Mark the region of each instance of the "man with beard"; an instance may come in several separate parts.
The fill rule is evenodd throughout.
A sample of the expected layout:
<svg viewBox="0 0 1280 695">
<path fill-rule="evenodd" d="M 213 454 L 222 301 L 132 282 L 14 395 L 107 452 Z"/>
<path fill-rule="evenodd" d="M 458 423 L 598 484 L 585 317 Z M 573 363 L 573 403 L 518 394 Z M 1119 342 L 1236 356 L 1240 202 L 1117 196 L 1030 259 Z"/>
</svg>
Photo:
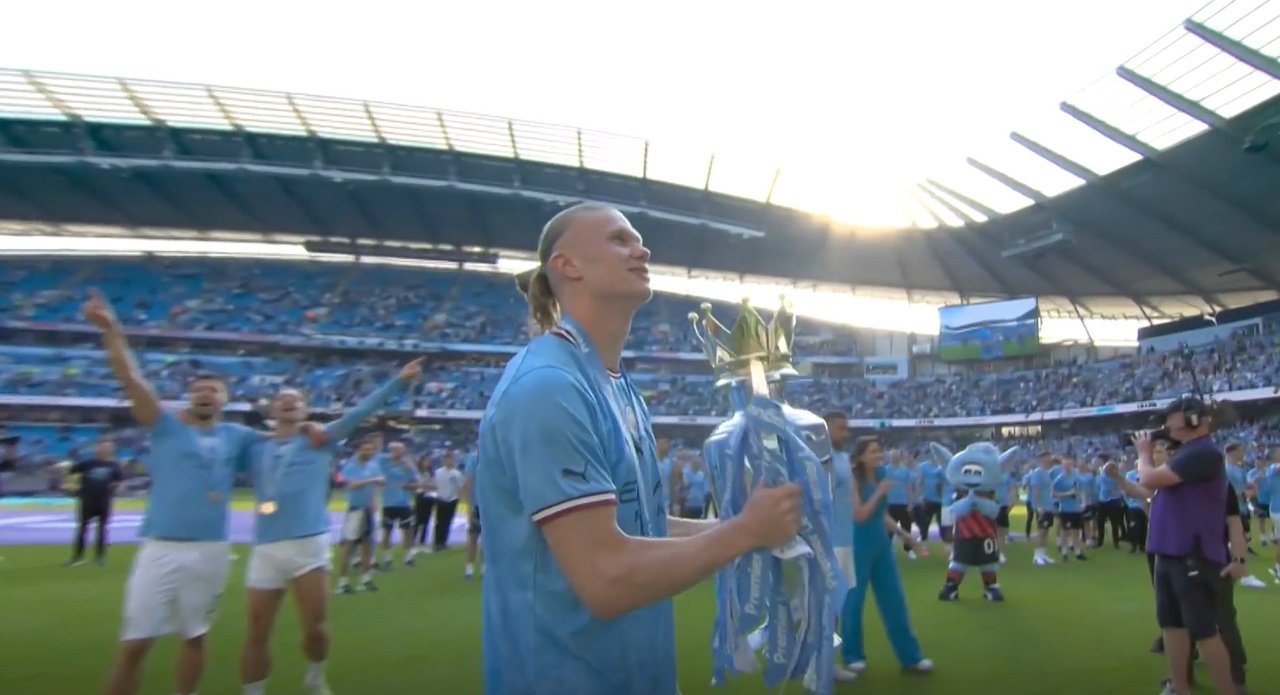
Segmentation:
<svg viewBox="0 0 1280 695">
<path fill-rule="evenodd" d="M 143 540 L 127 580 L 120 648 L 106 691 L 109 695 L 131 695 L 139 690 L 142 665 L 155 637 L 177 632 L 184 638 L 174 671 L 179 695 L 194 694 L 205 664 L 205 639 L 226 581 L 231 555 L 228 540 L 229 499 L 236 470 L 245 467 L 247 451 L 260 436 L 245 426 L 220 421 L 227 396 L 225 381 L 213 374 L 198 374 L 188 385 L 188 408 L 177 412 L 166 412 L 133 358 L 123 330 L 109 302 L 94 290 L 82 308 L 82 315 L 101 332 L 108 361 L 125 392 L 133 416 L 140 425 L 150 430 L 151 448 L 143 462 L 151 477 L 151 490 L 139 535 Z"/>
</svg>

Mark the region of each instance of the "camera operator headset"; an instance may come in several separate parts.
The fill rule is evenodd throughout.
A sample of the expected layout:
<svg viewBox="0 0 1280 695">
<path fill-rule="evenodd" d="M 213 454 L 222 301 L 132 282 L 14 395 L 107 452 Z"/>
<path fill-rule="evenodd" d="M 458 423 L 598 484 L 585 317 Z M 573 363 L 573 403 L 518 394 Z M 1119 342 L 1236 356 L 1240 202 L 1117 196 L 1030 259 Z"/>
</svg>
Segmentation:
<svg viewBox="0 0 1280 695">
<path fill-rule="evenodd" d="M 1188 671 L 1193 640 L 1197 645 L 1219 693 L 1235 692 L 1230 659 L 1218 628 L 1217 614 L 1223 588 L 1219 580 L 1244 558 L 1231 556 L 1226 546 L 1227 526 L 1223 511 L 1227 504 L 1228 486 L 1224 456 L 1209 434 L 1213 418 L 1210 407 L 1198 394 L 1181 396 L 1164 408 L 1164 431 L 1135 433 L 1134 442 L 1138 452 L 1137 468 L 1140 486 L 1153 492 L 1147 550 L 1156 556 L 1155 573 L 1156 612 L 1162 633 L 1171 682 L 1166 692 L 1182 695 L 1189 692 Z M 1153 464 L 1154 438 L 1161 433 L 1179 445 L 1168 463 L 1157 467 Z"/>
</svg>

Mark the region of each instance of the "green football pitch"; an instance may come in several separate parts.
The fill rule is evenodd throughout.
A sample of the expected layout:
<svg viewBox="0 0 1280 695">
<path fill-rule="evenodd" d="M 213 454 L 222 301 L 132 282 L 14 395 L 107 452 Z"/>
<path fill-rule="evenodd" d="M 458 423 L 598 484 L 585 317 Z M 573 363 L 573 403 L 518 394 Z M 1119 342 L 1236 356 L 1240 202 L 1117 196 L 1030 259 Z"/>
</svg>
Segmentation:
<svg viewBox="0 0 1280 695">
<path fill-rule="evenodd" d="M 983 602 L 972 579 L 964 587 L 961 601 L 944 605 L 935 598 L 946 566 L 936 546 L 933 556 L 913 562 L 901 561 L 913 622 L 927 655 L 937 663 L 935 673 L 917 677 L 900 675 L 871 600 L 865 617 L 870 667 L 858 682 L 838 685 L 838 692 L 929 693 L 1016 692 L 1040 695 L 1157 693 L 1164 659 L 1147 651 L 1156 632 L 1144 558 L 1108 548 L 1092 551 L 1090 561 L 1034 568 L 1027 543 L 1015 543 L 1001 576 L 1009 600 L 1002 605 Z M 462 551 L 455 549 L 421 558 L 417 568 L 399 568 L 379 576 L 380 592 L 332 598 L 330 680 L 336 694 L 480 693 L 479 584 L 462 580 Z M 0 547 L 1 642 L 5 655 L 0 673 L 0 693 L 93 693 L 99 688 L 112 658 L 123 586 L 133 547 L 113 547 L 108 566 L 61 567 L 67 549 L 49 546 Z M 721 689 L 710 685 L 708 634 L 714 610 L 712 586 L 702 584 L 676 601 L 680 683 L 683 693 L 766 693 L 758 676 L 743 676 Z M 1280 585 L 1261 589 L 1237 588 L 1237 604 L 1250 661 L 1249 681 L 1255 693 L 1280 693 L 1280 640 L 1275 629 L 1280 618 Z M 247 547 L 238 547 L 230 582 L 212 634 L 212 651 L 202 694 L 237 694 L 237 658 L 244 618 L 242 583 Z M 274 641 L 276 664 L 270 692 L 297 693 L 303 667 L 291 605 L 285 605 Z M 154 650 L 147 666 L 144 694 L 171 695 L 170 667 L 176 644 L 167 638 Z M 1250 570 L 1264 578 L 1266 563 L 1259 557 Z M 1208 674 L 1199 666 L 1199 681 L 1208 683 Z M 804 692 L 794 683 L 785 692 Z"/>
</svg>

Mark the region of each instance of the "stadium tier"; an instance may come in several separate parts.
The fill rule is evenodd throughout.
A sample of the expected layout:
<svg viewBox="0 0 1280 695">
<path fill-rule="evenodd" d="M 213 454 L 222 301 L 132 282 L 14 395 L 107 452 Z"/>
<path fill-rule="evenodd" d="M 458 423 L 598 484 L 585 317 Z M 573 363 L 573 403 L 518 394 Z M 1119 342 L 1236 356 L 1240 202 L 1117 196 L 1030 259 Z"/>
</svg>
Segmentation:
<svg viewBox="0 0 1280 695">
<path fill-rule="evenodd" d="M 122 322 L 131 327 L 234 333 L 243 336 L 317 336 L 416 341 L 474 347 L 521 345 L 527 338 L 527 307 L 507 274 L 345 263 L 187 260 L 120 260 L 106 259 L 44 261 L 22 260 L 0 262 L 0 315 L 5 321 L 80 322 L 79 307 L 89 287 L 98 287 L 117 308 Z M 700 301 L 659 295 L 638 314 L 627 345 L 634 351 L 696 353 L 687 314 L 698 309 Z M 808 354 L 849 358 L 857 355 L 852 333 L 833 324 L 800 323 L 797 340 Z"/>
<path fill-rule="evenodd" d="M 127 326 L 146 330 L 138 361 L 163 399 L 182 400 L 189 378 L 209 370 L 227 377 L 233 410 L 246 413 L 284 384 L 306 390 L 316 410 L 339 410 L 388 377 L 418 344 L 433 346 L 426 376 L 415 390 L 392 404 L 392 410 L 439 418 L 475 420 L 486 402 L 507 358 L 527 336 L 524 303 L 505 275 L 376 265 L 232 260 L 27 260 L 5 263 L 1 273 L 0 323 L 12 333 L 8 346 L 0 349 L 0 402 L 10 405 L 94 405 L 121 395 L 92 333 L 68 332 L 86 328 L 77 311 L 88 287 L 98 287 L 113 301 Z M 1198 349 L 1189 363 L 1179 352 L 1154 352 L 1093 363 L 1059 365 L 1048 369 L 871 381 L 850 367 L 843 375 L 800 378 L 787 385 L 788 398 L 817 412 L 839 408 L 858 420 L 903 420 L 930 423 L 951 418 L 982 418 L 1108 407 L 1171 398 L 1199 387 L 1213 393 L 1271 390 L 1279 370 L 1280 323 L 1265 320 L 1258 334 L 1231 333 Z M 728 408 L 691 336 L 686 315 L 698 305 L 689 299 L 658 295 L 632 327 L 630 369 L 660 422 L 699 424 L 723 417 Z M 797 346 L 801 361 L 856 363 L 852 332 L 809 321 Z M 89 429 L 31 436 L 55 455 L 82 444 Z"/>
</svg>

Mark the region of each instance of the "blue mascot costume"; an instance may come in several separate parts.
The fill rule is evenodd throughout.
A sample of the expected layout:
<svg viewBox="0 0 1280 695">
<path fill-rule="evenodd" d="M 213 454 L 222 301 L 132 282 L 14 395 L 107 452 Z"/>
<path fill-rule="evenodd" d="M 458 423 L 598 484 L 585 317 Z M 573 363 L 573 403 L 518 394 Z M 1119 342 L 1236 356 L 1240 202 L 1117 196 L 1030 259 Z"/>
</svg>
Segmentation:
<svg viewBox="0 0 1280 695">
<path fill-rule="evenodd" d="M 932 453 L 940 461 L 948 461 L 945 473 L 947 480 L 956 491 L 956 498 L 951 507 L 954 529 L 953 553 L 944 584 L 939 594 L 939 600 L 952 601 L 959 599 L 959 589 L 968 570 L 976 567 L 981 573 L 984 586 L 984 598 L 989 601 L 1004 601 L 1004 596 L 998 580 L 999 553 L 996 522 L 1000 506 L 995 499 L 1005 463 L 1017 451 L 1016 446 L 1002 453 L 991 442 L 977 442 L 955 454 L 937 443 L 931 444 Z"/>
</svg>

